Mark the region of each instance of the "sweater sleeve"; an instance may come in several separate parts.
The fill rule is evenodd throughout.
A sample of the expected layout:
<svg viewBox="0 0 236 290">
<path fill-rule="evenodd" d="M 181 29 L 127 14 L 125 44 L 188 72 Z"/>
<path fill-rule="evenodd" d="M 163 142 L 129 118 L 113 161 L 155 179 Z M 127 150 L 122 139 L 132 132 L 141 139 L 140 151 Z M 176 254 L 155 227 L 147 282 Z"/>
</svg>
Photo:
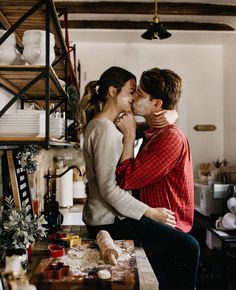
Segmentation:
<svg viewBox="0 0 236 290">
<path fill-rule="evenodd" d="M 142 217 L 148 206 L 136 199 L 127 191 L 120 188 L 117 184 L 115 171 L 119 160 L 122 146 L 121 138 L 116 134 L 120 134 L 114 126 L 103 124 L 103 127 L 98 127 L 96 131 L 96 136 L 93 141 L 93 148 L 95 171 L 97 181 L 98 185 L 99 191 L 103 199 L 109 204 L 119 213 L 123 216 L 133 218 L 138 220 Z"/>
<path fill-rule="evenodd" d="M 150 185 L 160 179 L 171 171 L 174 167 L 178 161 L 182 153 L 183 147 L 183 141 L 181 136 L 175 131 L 169 130 L 165 135 L 150 142 L 147 147 L 142 149 L 141 150 L 135 159 L 128 159 L 119 164 L 116 171 L 118 183 L 121 187 L 127 190 L 132 190 L 142 188 Z"/>
</svg>

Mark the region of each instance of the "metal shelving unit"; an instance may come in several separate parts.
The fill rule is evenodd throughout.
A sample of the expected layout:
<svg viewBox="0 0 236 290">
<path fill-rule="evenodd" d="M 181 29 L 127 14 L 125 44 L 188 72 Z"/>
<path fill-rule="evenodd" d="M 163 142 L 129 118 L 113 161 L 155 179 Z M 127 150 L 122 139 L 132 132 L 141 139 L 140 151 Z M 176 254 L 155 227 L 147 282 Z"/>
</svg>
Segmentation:
<svg viewBox="0 0 236 290">
<path fill-rule="evenodd" d="M 0 112 L 0 118 L 16 101 L 21 100 L 21 107 L 24 108 L 24 101 L 34 102 L 45 109 L 45 138 L 0 137 L 0 145 L 10 145 L 34 143 L 35 144 L 40 144 L 46 148 L 50 147 L 49 125 L 50 119 L 50 114 L 54 111 L 50 111 L 50 104 L 54 103 L 54 110 L 61 106 L 66 111 L 67 107 L 68 97 L 67 93 L 61 85 L 58 79 L 61 79 L 67 82 L 68 77 L 67 52 L 66 45 L 64 40 L 54 4 L 52 0 L 7 0 L 0 0 L 0 21 L 7 31 L 0 39 L 0 45 L 14 32 L 17 42 L 17 49 L 22 53 L 23 49 L 22 38 L 25 30 L 33 29 L 46 30 L 46 66 L 34 65 L 35 66 L 26 65 L 0 65 L 0 86 L 11 92 L 13 96 L 11 100 L 4 106 Z M 50 36 L 50 32 L 54 34 L 55 38 L 55 51 L 56 57 L 51 67 L 49 59 L 50 53 L 50 45 L 49 40 Z M 67 117 L 64 124 L 67 129 Z M 64 137 L 67 138 L 67 131 Z"/>
</svg>

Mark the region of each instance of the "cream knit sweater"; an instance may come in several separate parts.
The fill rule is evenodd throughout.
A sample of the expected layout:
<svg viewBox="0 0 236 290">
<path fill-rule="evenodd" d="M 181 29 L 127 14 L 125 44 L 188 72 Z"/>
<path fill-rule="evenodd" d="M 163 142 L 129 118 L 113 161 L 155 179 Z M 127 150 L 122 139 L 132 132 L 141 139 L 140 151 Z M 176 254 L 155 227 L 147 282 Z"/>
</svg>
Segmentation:
<svg viewBox="0 0 236 290">
<path fill-rule="evenodd" d="M 122 189 L 117 185 L 115 171 L 121 155 L 123 147 L 122 142 L 123 135 L 119 132 L 113 122 L 104 118 L 102 119 L 95 119 L 89 122 L 84 135 L 84 140 L 83 149 L 86 166 L 86 173 L 88 181 L 88 196 L 83 211 L 83 221 L 88 225 L 101 225 L 113 223 L 116 216 L 120 218 L 129 217 L 138 220 L 142 217 L 148 206 L 134 198 L 129 192 Z"/>
</svg>

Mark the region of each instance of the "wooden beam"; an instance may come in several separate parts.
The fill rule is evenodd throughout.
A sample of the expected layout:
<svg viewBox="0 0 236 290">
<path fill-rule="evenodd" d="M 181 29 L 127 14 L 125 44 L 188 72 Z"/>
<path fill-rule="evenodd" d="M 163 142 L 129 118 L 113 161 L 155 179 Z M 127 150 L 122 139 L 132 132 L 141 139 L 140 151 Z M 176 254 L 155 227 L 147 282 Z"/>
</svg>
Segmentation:
<svg viewBox="0 0 236 290">
<path fill-rule="evenodd" d="M 80 13 L 83 14 L 88 14 L 92 13 L 97 14 L 154 14 L 154 3 L 146 2 L 86 2 L 82 2 L 78 0 L 72 1 L 62 1 L 58 2 L 55 0 L 56 9 L 59 11 L 63 10 L 66 6 L 70 14 Z M 165 2 L 158 2 L 158 14 L 181 15 L 217 15 L 232 16 L 236 16 L 236 5 L 217 4 L 195 3 L 187 3 Z"/>
<path fill-rule="evenodd" d="M 77 20 L 70 20 L 68 24 L 68 29 L 125 29 L 123 30 L 132 29 L 147 29 L 149 22 L 141 21 L 99 21 L 81 20 L 83 21 Z M 176 22 L 162 22 L 166 29 L 177 30 L 204 30 L 227 31 L 234 31 L 233 27 L 227 24 L 213 23 L 209 23 L 187 22 Z M 61 25 L 64 29 L 64 21 L 61 21 Z"/>
<path fill-rule="evenodd" d="M 0 22 L 4 27 L 7 31 L 11 26 L 11 25 L 8 21 L 7 19 L 3 14 L 1 10 L 0 12 Z M 15 32 L 16 41 L 19 47 L 23 47 L 22 41 L 21 40 L 17 33 Z"/>
</svg>

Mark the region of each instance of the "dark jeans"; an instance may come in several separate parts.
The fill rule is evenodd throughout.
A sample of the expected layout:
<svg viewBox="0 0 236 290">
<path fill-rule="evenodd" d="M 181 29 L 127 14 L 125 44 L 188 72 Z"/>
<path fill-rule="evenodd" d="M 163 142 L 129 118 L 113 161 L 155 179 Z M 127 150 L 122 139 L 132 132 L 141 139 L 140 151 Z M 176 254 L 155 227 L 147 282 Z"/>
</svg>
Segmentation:
<svg viewBox="0 0 236 290">
<path fill-rule="evenodd" d="M 121 220 L 116 218 L 114 223 L 109 225 L 93 226 L 87 226 L 88 231 L 94 238 L 99 230 L 107 230 L 113 239 L 131 239 L 141 243 L 147 254 L 150 262 L 159 282 L 159 289 L 163 290 L 176 289 L 194 289 L 195 287 L 200 250 L 199 244 L 195 238 L 190 235 L 157 222 L 143 216 L 140 220 L 136 220 L 127 218 Z"/>
</svg>

